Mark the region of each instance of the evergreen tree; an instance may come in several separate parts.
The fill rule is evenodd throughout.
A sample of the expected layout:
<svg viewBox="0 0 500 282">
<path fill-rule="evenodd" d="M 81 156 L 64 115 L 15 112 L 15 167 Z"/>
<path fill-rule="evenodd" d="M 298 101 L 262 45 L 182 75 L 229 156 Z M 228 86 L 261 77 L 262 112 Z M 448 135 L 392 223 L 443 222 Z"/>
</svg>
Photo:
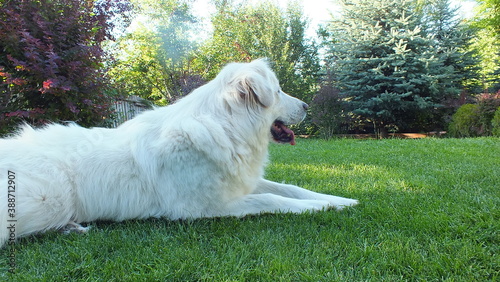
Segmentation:
<svg viewBox="0 0 500 282">
<path fill-rule="evenodd" d="M 457 83 L 473 91 L 477 85 L 470 82 L 478 78 L 478 69 L 476 66 L 479 62 L 475 51 L 471 49 L 471 42 L 477 35 L 477 30 L 469 28 L 465 23 L 458 15 L 458 7 L 452 8 L 450 0 L 435 0 L 431 1 L 427 1 L 422 10 L 422 21 L 423 31 L 428 35 L 433 37 L 434 46 L 443 63 L 449 70 L 449 81 L 453 83 L 452 88 L 456 87 Z M 456 89 L 451 89 L 451 92 L 456 92 Z"/>
<path fill-rule="evenodd" d="M 428 36 L 432 36 L 432 41 L 435 54 L 443 64 L 443 71 L 447 74 L 439 82 L 443 97 L 441 102 L 442 106 L 431 111 L 426 111 L 420 115 L 422 123 L 417 125 L 421 128 L 435 129 L 437 127 L 444 129 L 445 120 L 449 118 L 456 108 L 467 101 L 470 94 L 478 92 L 480 87 L 479 78 L 479 61 L 477 52 L 471 48 L 473 39 L 477 36 L 477 30 L 470 28 L 462 18 L 458 16 L 458 7 L 453 7 L 450 0 L 423 1 L 421 12 L 421 24 L 423 32 Z"/>
<path fill-rule="evenodd" d="M 413 122 L 417 114 L 438 107 L 445 93 L 443 85 L 449 88 L 451 83 L 447 83 L 449 70 L 436 53 L 436 39 L 426 35 L 420 24 L 422 18 L 415 5 L 416 1 L 400 0 L 341 0 L 343 11 L 342 19 L 332 22 L 330 29 L 333 40 L 331 44 L 331 58 L 338 79 L 339 87 L 348 102 L 349 108 L 353 113 L 360 116 L 373 123 L 382 137 L 386 136 L 390 126 L 401 127 Z"/>
</svg>

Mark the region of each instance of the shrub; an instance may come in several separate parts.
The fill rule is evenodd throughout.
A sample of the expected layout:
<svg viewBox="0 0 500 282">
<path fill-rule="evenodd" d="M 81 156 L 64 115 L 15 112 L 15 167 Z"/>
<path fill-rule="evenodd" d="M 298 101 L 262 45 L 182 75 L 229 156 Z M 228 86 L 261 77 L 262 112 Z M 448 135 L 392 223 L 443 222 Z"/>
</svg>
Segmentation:
<svg viewBox="0 0 500 282">
<path fill-rule="evenodd" d="M 106 95 L 106 82 L 103 64 L 105 54 L 101 46 L 106 39 L 114 37 L 112 33 L 118 21 L 118 15 L 128 10 L 129 6 L 118 0 L 108 1 L 52 0 L 41 0 L 37 1 L 5 1 L 0 4 L 0 133 L 5 133 L 17 123 L 24 120 L 33 124 L 42 124 L 52 121 L 75 121 L 84 126 L 99 125 L 111 112 L 111 102 Z"/>
<path fill-rule="evenodd" d="M 479 106 L 476 104 L 463 104 L 452 117 L 448 132 L 452 137 L 472 137 L 480 135 L 480 121 Z"/>
<path fill-rule="evenodd" d="M 343 104 L 338 89 L 330 85 L 322 85 L 317 95 L 313 99 L 311 103 L 312 122 L 318 126 L 321 137 L 328 139 L 332 137 L 335 133 L 339 133 L 339 130 L 342 123 Z"/>
<path fill-rule="evenodd" d="M 479 131 L 480 135 L 487 136 L 492 135 L 492 120 L 498 107 L 500 107 L 500 91 L 495 94 L 482 94 L 478 97 L 478 101 L 479 123 L 480 128 Z"/>
<path fill-rule="evenodd" d="M 492 130 L 492 135 L 498 137 L 500 137 L 500 107 L 498 107 L 491 122 Z"/>
</svg>

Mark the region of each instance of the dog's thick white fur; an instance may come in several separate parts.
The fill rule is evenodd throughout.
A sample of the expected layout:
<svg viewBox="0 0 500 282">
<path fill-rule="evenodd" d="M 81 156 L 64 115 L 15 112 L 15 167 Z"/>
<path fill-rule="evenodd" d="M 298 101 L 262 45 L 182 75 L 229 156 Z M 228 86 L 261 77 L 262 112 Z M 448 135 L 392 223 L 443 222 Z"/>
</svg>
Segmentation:
<svg viewBox="0 0 500 282">
<path fill-rule="evenodd" d="M 175 219 L 227 216 L 240 216 L 270 212 L 294 212 L 314 211 L 332 207 L 339 209 L 357 204 L 356 200 L 316 193 L 296 186 L 276 183 L 263 179 L 269 140 L 294 144 L 293 132 L 284 125 L 300 122 L 305 116 L 307 107 L 305 103 L 282 92 L 277 79 L 265 60 L 257 60 L 250 63 L 233 63 L 225 67 L 215 79 L 174 104 L 145 112 L 115 129 L 96 128 L 87 129 L 74 125 L 49 125 L 38 130 L 25 125 L 16 136 L 0 140 L 0 246 L 11 238 L 52 229 L 86 230 L 77 223 L 99 220 L 121 220 L 154 217 Z M 15 188 L 8 193 L 8 179 Z M 15 223 L 15 235 L 8 227 Z M 13 207 L 16 211 L 11 214 L 8 210 Z"/>
</svg>

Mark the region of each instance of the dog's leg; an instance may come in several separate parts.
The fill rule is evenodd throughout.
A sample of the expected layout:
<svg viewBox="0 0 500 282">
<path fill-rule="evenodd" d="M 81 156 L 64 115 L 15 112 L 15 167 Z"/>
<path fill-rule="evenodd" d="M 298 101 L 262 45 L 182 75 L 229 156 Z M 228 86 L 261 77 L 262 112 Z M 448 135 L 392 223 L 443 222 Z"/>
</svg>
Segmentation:
<svg viewBox="0 0 500 282">
<path fill-rule="evenodd" d="M 329 208 L 329 202 L 320 200 L 305 200 L 289 198 L 269 193 L 263 194 L 252 194 L 246 195 L 229 203 L 217 213 L 211 216 L 243 216 L 251 214 L 271 213 L 282 212 L 302 213 L 308 211 L 317 211 Z"/>
<path fill-rule="evenodd" d="M 338 210 L 342 210 L 345 206 L 353 206 L 359 203 L 357 200 L 351 199 L 335 196 L 323 194 L 315 192 L 299 187 L 292 185 L 282 184 L 263 179 L 261 179 L 254 193 L 258 194 L 263 193 L 270 193 L 281 196 L 291 198 L 297 199 L 312 200 L 316 200 L 327 201 L 330 207 L 334 207 Z"/>
<path fill-rule="evenodd" d="M 60 231 L 64 234 L 68 234 L 73 232 L 76 233 L 87 233 L 90 228 L 90 226 L 86 227 L 84 227 L 77 223 L 73 221 L 71 221 L 65 226 L 60 229 Z"/>
</svg>

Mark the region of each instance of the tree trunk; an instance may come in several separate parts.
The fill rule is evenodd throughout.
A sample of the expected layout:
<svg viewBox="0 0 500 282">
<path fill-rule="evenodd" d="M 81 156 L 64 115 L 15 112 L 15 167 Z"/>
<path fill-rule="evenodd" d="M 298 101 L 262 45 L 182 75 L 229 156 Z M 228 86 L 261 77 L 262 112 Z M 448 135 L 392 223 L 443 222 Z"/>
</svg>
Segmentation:
<svg viewBox="0 0 500 282">
<path fill-rule="evenodd" d="M 388 129 L 384 124 L 383 122 L 375 122 L 374 120 L 373 125 L 374 123 L 374 128 L 376 139 L 384 139 L 389 137 L 389 134 Z"/>
<path fill-rule="evenodd" d="M 389 135 L 388 128 L 382 125 L 380 128 L 380 139 L 385 139 L 389 137 Z"/>
</svg>

